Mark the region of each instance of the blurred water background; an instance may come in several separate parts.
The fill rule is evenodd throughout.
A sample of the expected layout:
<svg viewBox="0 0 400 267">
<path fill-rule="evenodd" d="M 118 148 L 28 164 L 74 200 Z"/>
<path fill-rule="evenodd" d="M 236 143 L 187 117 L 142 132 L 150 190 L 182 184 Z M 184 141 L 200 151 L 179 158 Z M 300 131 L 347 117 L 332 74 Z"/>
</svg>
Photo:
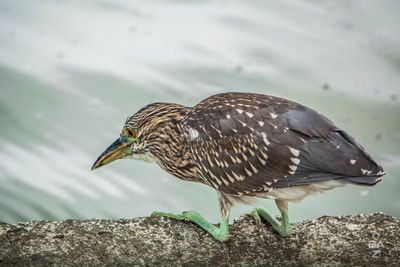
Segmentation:
<svg viewBox="0 0 400 267">
<path fill-rule="evenodd" d="M 214 223 L 220 219 L 216 193 L 204 185 L 180 181 L 162 171 L 156 164 L 122 159 L 92 173 L 90 168 L 95 159 L 119 134 L 125 119 L 147 103 L 165 101 L 191 105 L 212 94 L 228 91 L 243 91 L 263 93 L 288 98 L 318 110 L 355 137 L 384 168 L 388 174 L 380 184 L 374 187 L 346 186 L 290 205 L 290 215 L 293 222 L 325 215 L 341 215 L 381 211 L 400 218 L 400 1 L 318 1 L 310 0 L 288 1 L 243 1 L 193 0 L 189 1 L 55 0 L 26 1 L 0 0 L 0 221 L 11 223 L 33 219 L 108 218 L 147 216 L 154 210 L 173 212 L 196 210 Z M 274 201 L 262 200 L 258 203 L 277 214 Z M 249 210 L 248 206 L 233 208 L 231 219 Z"/>
</svg>

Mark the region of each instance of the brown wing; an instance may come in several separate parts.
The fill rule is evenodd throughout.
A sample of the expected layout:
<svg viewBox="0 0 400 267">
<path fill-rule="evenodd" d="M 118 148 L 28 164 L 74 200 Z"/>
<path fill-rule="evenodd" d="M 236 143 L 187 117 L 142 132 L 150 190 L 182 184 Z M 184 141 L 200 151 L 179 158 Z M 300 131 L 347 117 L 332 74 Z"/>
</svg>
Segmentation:
<svg viewBox="0 0 400 267">
<path fill-rule="evenodd" d="M 328 179 L 335 179 L 353 177 L 376 176 L 381 169 L 355 141 L 344 132 L 337 129 L 329 120 L 310 109 L 299 104 L 283 99 L 270 96 L 244 93 L 224 93 L 207 98 L 191 109 L 187 116 L 184 127 L 190 150 L 204 176 L 214 188 L 227 194 L 240 195 L 251 195 L 261 191 L 267 191 L 272 187 L 285 187 L 315 182 Z"/>
</svg>

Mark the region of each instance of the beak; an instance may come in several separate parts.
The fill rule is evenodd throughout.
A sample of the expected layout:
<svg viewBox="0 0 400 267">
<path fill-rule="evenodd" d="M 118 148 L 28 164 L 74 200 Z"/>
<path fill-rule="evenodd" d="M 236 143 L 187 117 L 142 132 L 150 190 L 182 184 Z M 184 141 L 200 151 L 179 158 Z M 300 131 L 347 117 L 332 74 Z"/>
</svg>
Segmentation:
<svg viewBox="0 0 400 267">
<path fill-rule="evenodd" d="M 125 138 L 120 137 L 109 146 L 97 159 L 94 163 L 91 169 L 92 170 L 94 170 L 100 167 L 110 163 L 118 159 L 120 159 L 126 156 L 131 153 L 131 151 L 130 146 L 131 142 Z"/>
</svg>

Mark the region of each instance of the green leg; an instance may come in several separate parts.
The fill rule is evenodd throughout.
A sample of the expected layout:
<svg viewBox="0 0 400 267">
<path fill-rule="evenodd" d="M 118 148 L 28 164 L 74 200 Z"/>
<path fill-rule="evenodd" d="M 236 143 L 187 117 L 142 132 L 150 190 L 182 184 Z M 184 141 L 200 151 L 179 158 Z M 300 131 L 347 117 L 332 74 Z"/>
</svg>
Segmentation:
<svg viewBox="0 0 400 267">
<path fill-rule="evenodd" d="M 267 212 L 263 209 L 262 208 L 258 208 L 254 209 L 250 214 L 247 214 L 251 216 L 255 219 L 257 225 L 261 223 L 261 217 L 268 221 L 279 233 L 280 235 L 284 237 L 292 233 L 292 228 L 289 222 L 289 220 L 287 210 L 287 202 L 285 201 L 280 200 L 276 200 L 276 203 L 278 207 L 281 212 L 282 218 L 282 222 L 280 223 Z"/>
<path fill-rule="evenodd" d="M 229 229 L 228 220 L 221 220 L 220 227 L 220 228 L 217 227 L 212 224 L 202 217 L 201 215 L 194 211 L 188 211 L 184 212 L 181 214 L 174 214 L 156 211 L 152 213 L 152 216 L 163 216 L 179 220 L 184 220 L 186 219 L 196 224 L 205 230 L 209 233 L 216 239 L 222 242 L 226 242 L 229 238 Z"/>
</svg>

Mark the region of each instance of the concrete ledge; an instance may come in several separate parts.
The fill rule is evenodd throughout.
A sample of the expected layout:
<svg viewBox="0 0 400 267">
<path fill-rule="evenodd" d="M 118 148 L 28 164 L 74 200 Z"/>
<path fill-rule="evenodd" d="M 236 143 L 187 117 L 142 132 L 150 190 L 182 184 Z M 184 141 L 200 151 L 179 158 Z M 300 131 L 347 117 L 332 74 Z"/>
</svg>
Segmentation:
<svg viewBox="0 0 400 267">
<path fill-rule="evenodd" d="M 240 218 L 231 225 L 231 239 L 225 243 L 217 242 L 208 234 L 194 224 L 184 221 L 177 221 L 161 217 L 112 220 L 97 220 L 33 221 L 21 223 L 16 225 L 0 224 L 0 266 L 47 266 L 51 265 L 88 266 L 121 266 L 144 265 L 180 266 L 251 265 L 295 266 L 304 265 L 360 265 L 400 266 L 400 225 L 398 219 L 380 213 L 369 215 L 361 215 L 338 217 L 324 217 L 314 220 L 293 224 L 294 235 L 284 238 L 277 235 L 267 223 L 256 227 L 251 217 Z"/>
</svg>

